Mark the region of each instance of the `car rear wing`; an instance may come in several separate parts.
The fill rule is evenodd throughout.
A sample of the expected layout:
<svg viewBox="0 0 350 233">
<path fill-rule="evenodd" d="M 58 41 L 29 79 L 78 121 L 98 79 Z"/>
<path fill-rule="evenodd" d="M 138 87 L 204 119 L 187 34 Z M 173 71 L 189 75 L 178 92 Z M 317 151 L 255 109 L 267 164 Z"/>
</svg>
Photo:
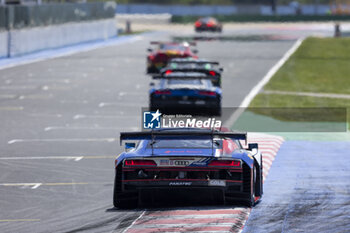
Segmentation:
<svg viewBox="0 0 350 233">
<path fill-rule="evenodd" d="M 163 41 L 151 41 L 150 44 L 152 45 L 167 44 L 174 43 L 178 44 L 182 44 L 186 43 L 191 46 L 195 46 L 197 45 L 196 42 L 189 42 L 185 41 L 181 42 L 177 42 Z"/>
<path fill-rule="evenodd" d="M 173 72 L 169 74 L 164 73 L 164 74 L 155 75 L 154 74 L 153 79 L 204 79 L 217 80 L 217 76 L 208 75 L 208 74 L 201 72 Z"/>
<path fill-rule="evenodd" d="M 162 75 L 167 73 L 168 72 L 192 72 L 205 73 L 205 74 L 213 76 L 220 75 L 220 73 L 224 70 L 220 69 L 207 69 L 203 67 L 196 67 L 186 66 L 188 67 L 184 67 L 168 68 L 166 67 L 161 70 L 160 72 Z M 210 74 L 213 72 L 215 72 L 215 74 Z"/>
<path fill-rule="evenodd" d="M 211 138 L 212 140 L 216 137 L 223 138 L 227 138 L 235 140 L 247 140 L 247 132 L 225 132 L 213 130 L 202 130 L 198 129 L 198 130 L 194 129 L 190 130 L 182 129 L 184 130 L 178 129 L 173 130 L 154 130 L 150 131 L 132 132 L 120 132 L 120 143 L 122 146 L 122 142 L 126 140 L 137 140 L 135 141 L 144 140 L 152 140 L 158 136 L 181 137 L 188 139 L 206 139 Z"/>
<path fill-rule="evenodd" d="M 202 64 L 200 65 L 204 64 L 219 65 L 220 63 L 216 61 L 211 61 L 203 59 L 194 59 L 178 58 L 174 58 L 172 59 L 171 59 L 169 63 L 173 63 L 186 64 Z"/>
</svg>

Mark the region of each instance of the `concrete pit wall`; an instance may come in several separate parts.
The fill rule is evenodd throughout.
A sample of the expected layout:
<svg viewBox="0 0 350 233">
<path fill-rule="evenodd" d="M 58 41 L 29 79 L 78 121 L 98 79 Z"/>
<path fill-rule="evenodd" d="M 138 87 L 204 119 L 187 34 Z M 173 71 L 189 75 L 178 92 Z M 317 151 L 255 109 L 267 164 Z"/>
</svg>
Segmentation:
<svg viewBox="0 0 350 233">
<path fill-rule="evenodd" d="M 46 49 L 52 49 L 85 42 L 100 40 L 105 40 L 117 36 L 116 24 L 115 19 L 106 19 L 93 21 L 89 21 L 70 23 L 40 27 L 17 29 L 10 30 L 10 41 L 7 54 L 11 57 L 22 55 Z M 0 32 L 0 56 L 1 54 L 3 43 L 1 39 L 2 37 Z"/>
<path fill-rule="evenodd" d="M 0 29 L 0 58 L 4 58 L 8 56 L 8 31 L 3 30 L 2 32 Z"/>
</svg>

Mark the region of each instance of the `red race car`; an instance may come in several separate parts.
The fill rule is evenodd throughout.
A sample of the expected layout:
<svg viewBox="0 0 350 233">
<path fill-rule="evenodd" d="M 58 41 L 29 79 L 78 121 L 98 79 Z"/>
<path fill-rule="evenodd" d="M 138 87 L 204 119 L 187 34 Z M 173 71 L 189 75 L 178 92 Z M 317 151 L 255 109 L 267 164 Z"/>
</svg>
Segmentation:
<svg viewBox="0 0 350 233">
<path fill-rule="evenodd" d="M 211 17 L 205 17 L 198 19 L 195 23 L 195 31 L 198 32 L 208 31 L 215 32 L 222 32 L 222 24 L 218 22 L 215 18 Z"/>
<path fill-rule="evenodd" d="M 195 59 L 199 58 L 195 54 L 197 53 L 197 49 L 191 50 L 191 46 L 197 45 L 193 42 L 151 42 L 151 45 L 155 45 L 158 46 L 154 49 L 150 48 L 147 51 L 151 53 L 147 57 L 147 73 L 159 73 L 160 69 L 166 66 L 169 60 L 173 58 L 182 58 L 191 57 Z"/>
</svg>

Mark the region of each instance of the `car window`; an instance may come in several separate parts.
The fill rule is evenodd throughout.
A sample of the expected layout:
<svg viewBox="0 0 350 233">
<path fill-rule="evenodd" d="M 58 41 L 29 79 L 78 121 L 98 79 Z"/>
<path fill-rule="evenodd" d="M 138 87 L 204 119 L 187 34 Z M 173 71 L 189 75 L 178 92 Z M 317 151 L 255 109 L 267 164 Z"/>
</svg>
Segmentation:
<svg viewBox="0 0 350 233">
<path fill-rule="evenodd" d="M 168 84 L 171 85 L 202 85 L 202 80 L 198 79 L 170 79 L 169 81 L 168 79 Z"/>
<path fill-rule="evenodd" d="M 161 50 L 176 50 L 185 51 L 186 49 L 186 47 L 180 45 L 168 44 L 161 44 L 160 47 Z"/>
</svg>

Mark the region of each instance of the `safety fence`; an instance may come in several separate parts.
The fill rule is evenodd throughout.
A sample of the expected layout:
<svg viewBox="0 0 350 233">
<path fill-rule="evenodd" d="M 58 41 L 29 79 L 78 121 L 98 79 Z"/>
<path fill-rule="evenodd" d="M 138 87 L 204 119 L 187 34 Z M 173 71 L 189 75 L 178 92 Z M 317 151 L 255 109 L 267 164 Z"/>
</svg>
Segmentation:
<svg viewBox="0 0 350 233">
<path fill-rule="evenodd" d="M 46 49 L 50 49 L 90 41 L 106 39 L 113 37 L 117 35 L 115 16 L 116 3 L 112 2 L 99 2 L 97 3 L 69 3 L 53 4 L 31 5 L 14 5 L 0 6 L 0 57 L 11 57 L 25 54 Z"/>
<path fill-rule="evenodd" d="M 15 29 L 32 27 L 45 26 L 73 22 L 77 22 L 93 20 L 105 19 L 114 17 L 116 4 L 113 2 L 102 3 L 101 1 L 96 3 L 64 3 L 58 4 L 56 3 L 52 4 L 30 5 L 9 5 L 0 7 L 0 28 L 4 27 L 8 28 L 15 28 Z"/>
<path fill-rule="evenodd" d="M 214 5 L 186 5 L 178 4 L 170 5 L 148 4 L 139 4 L 136 3 L 132 4 L 118 4 L 116 11 L 119 14 L 162 14 L 167 13 L 171 14 L 175 16 L 189 16 L 194 15 L 198 16 L 211 15 L 282 15 L 327 15 L 331 13 L 332 9 L 331 5 L 317 4 L 312 5 L 308 4 L 298 4 L 297 6 L 292 4 L 288 5 L 277 5 L 275 11 L 273 11 L 271 5 L 256 4 Z"/>
</svg>

